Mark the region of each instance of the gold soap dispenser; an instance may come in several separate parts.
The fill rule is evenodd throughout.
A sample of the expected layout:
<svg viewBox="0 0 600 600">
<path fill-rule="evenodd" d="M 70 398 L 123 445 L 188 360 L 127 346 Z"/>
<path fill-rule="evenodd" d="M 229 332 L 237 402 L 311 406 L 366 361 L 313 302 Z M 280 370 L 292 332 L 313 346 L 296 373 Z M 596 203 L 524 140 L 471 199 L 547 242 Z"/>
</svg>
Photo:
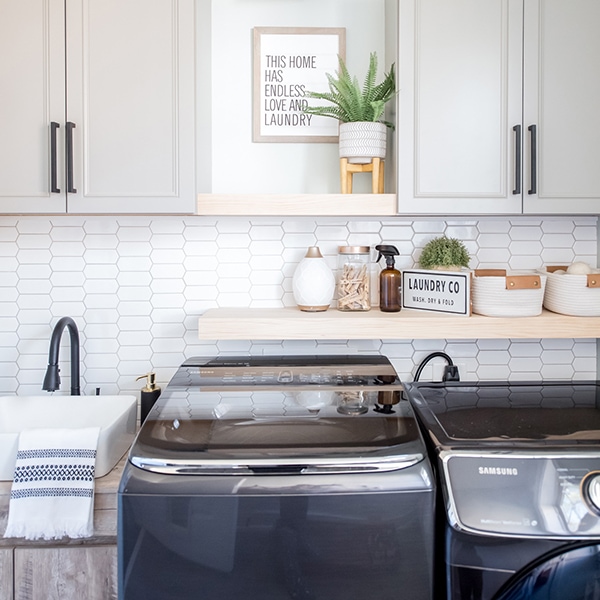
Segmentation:
<svg viewBox="0 0 600 600">
<path fill-rule="evenodd" d="M 161 393 L 161 388 L 155 383 L 156 377 L 155 372 L 150 372 L 135 379 L 137 381 L 146 377 L 146 384 L 142 389 L 140 395 L 141 404 L 140 421 L 142 425 Z"/>
</svg>

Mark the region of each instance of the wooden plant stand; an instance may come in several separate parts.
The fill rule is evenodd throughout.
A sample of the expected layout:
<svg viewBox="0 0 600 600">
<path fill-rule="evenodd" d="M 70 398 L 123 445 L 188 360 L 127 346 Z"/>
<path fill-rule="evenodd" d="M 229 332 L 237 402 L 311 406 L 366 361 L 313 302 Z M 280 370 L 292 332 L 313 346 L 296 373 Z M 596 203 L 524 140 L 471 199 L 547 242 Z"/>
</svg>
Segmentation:
<svg viewBox="0 0 600 600">
<path fill-rule="evenodd" d="M 341 190 L 343 194 L 352 194 L 352 178 L 354 173 L 372 172 L 372 193 L 376 194 L 380 194 L 384 193 L 384 160 L 374 157 L 370 163 L 362 164 L 349 163 L 347 158 L 340 158 Z"/>
</svg>

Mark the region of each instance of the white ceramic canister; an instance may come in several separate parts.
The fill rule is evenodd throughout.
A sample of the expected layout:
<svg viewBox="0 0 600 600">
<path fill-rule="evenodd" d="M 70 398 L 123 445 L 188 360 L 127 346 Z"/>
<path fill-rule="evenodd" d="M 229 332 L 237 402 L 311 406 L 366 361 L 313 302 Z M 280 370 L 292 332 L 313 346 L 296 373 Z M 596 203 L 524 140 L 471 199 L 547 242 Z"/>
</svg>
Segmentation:
<svg viewBox="0 0 600 600">
<path fill-rule="evenodd" d="M 335 290 L 335 276 L 317 246 L 309 247 L 305 256 L 298 265 L 294 273 L 292 282 L 293 286 L 293 296 L 300 310 L 310 312 L 327 311 L 332 301 Z"/>
</svg>

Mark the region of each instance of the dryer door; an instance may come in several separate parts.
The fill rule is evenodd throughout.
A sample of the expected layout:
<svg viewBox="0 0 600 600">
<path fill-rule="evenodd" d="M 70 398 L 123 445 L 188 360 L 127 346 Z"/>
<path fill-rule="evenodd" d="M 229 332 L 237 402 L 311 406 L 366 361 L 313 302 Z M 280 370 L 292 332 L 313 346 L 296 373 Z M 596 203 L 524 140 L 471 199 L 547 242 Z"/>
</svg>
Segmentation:
<svg viewBox="0 0 600 600">
<path fill-rule="evenodd" d="M 514 576 L 504 585 L 494 597 L 495 600 L 600 600 L 600 544 L 571 547 L 567 550 L 563 549 L 560 553 L 554 553 L 539 560 Z"/>
</svg>

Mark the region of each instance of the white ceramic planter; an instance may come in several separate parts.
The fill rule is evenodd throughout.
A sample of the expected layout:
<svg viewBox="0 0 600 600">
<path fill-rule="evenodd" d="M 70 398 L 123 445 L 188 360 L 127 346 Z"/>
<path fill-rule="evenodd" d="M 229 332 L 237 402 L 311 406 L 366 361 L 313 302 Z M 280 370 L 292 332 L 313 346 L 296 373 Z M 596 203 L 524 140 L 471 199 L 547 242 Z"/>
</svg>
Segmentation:
<svg viewBox="0 0 600 600">
<path fill-rule="evenodd" d="M 385 124 L 377 122 L 353 122 L 349 123 L 340 123 L 339 130 L 339 152 L 340 158 L 348 158 L 348 162 L 356 164 L 366 164 L 371 162 L 373 158 L 379 158 L 384 159 L 386 155 L 387 133 L 387 128 Z"/>
<path fill-rule="evenodd" d="M 333 272 L 321 254 L 318 247 L 310 247 L 306 255 L 299 263 L 294 273 L 292 283 L 294 298 L 300 310 L 310 312 L 326 311 L 330 306 L 335 290 L 335 278 Z"/>
</svg>

